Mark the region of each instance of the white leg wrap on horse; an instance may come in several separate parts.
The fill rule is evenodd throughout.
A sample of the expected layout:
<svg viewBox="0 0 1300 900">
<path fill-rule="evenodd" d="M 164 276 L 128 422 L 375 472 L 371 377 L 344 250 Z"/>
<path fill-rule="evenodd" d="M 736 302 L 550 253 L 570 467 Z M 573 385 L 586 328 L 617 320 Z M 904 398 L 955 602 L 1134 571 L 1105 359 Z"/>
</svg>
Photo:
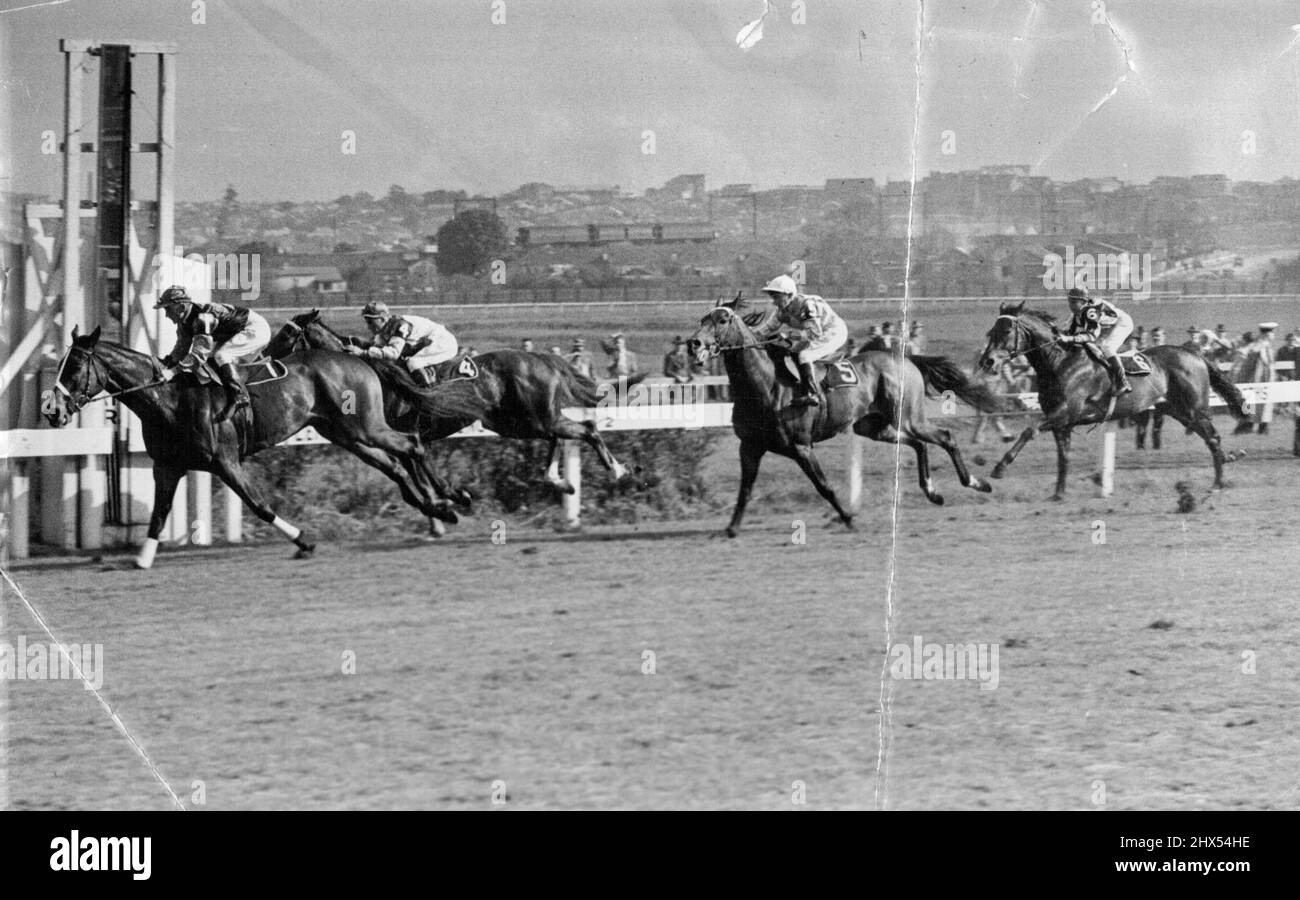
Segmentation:
<svg viewBox="0 0 1300 900">
<path fill-rule="evenodd" d="M 273 525 L 291 540 L 297 540 L 301 534 L 301 530 L 276 515 L 273 520 Z"/>
<path fill-rule="evenodd" d="M 627 475 L 627 470 L 624 465 L 615 460 L 612 470 L 612 473 L 615 479 L 620 480 Z"/>
<path fill-rule="evenodd" d="M 143 569 L 149 569 L 153 564 L 159 541 L 155 538 L 146 538 L 135 561 L 137 567 Z"/>
</svg>

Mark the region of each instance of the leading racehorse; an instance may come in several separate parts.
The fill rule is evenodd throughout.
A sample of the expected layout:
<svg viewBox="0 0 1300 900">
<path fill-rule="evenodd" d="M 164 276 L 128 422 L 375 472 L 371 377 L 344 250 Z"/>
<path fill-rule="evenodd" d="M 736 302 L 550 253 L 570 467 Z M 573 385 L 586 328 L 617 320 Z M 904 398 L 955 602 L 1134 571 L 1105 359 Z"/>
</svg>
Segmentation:
<svg viewBox="0 0 1300 900">
<path fill-rule="evenodd" d="M 717 304 L 704 318 L 686 345 L 700 364 L 720 353 L 730 382 L 733 402 L 733 429 L 740 439 L 741 481 L 737 502 L 726 533 L 735 538 L 741 523 L 762 458 L 769 450 L 794 460 L 847 526 L 852 527 L 852 513 L 843 508 L 813 452 L 813 446 L 851 428 L 858 434 L 881 442 L 900 442 L 912 448 L 917 456 L 919 485 L 931 503 L 943 504 L 943 497 L 936 491 L 930 473 L 927 444 L 936 444 L 948 452 L 963 485 L 985 493 L 992 487 L 969 472 L 949 430 L 928 424 L 924 411 L 924 396 L 950 390 L 961 400 L 986 411 L 998 410 L 998 401 L 984 385 L 970 379 L 951 361 L 938 356 L 907 356 L 879 351 L 864 352 L 828 369 L 839 370 L 838 384 L 825 387 L 826 404 L 816 407 L 790 406 L 795 384 L 793 376 L 777 368 L 785 365 L 785 351 L 758 341 L 751 329 L 773 312 L 769 310 L 745 316 L 746 301 L 739 294 L 733 301 Z"/>
<path fill-rule="evenodd" d="M 1133 390 L 1112 400 L 1109 374 L 1080 348 L 1068 349 L 1058 342 L 1052 314 L 1028 308 L 1022 303 L 1001 305 L 979 363 L 987 371 L 994 371 L 1003 360 L 1023 355 L 1037 372 L 1039 404 L 1044 416 L 1038 424 L 1026 428 L 990 474 L 1000 479 L 1023 447 L 1038 432 L 1050 430 L 1056 439 L 1058 470 L 1054 500 L 1064 499 L 1073 427 L 1139 415 L 1150 409 L 1172 416 L 1202 438 L 1211 452 L 1215 473 L 1214 488 L 1222 488 L 1224 459 L 1219 437 L 1209 412 L 1209 391 L 1218 392 L 1238 419 L 1249 415 L 1242 393 L 1200 355 L 1179 347 L 1164 344 L 1141 351 L 1150 362 L 1151 373 L 1132 377 Z"/>
<path fill-rule="evenodd" d="M 365 358 L 378 374 L 384 389 L 385 414 L 390 424 L 402 431 L 417 432 L 426 443 L 442 439 L 478 421 L 502 437 L 522 439 L 549 438 L 551 449 L 545 478 L 558 490 L 571 494 L 576 489 L 561 476 L 556 451 L 559 439 L 582 440 L 595 451 L 603 464 L 621 484 L 635 480 L 610 452 L 592 420 L 576 421 L 563 414 L 565 408 L 594 409 L 602 399 L 595 382 L 577 373 L 563 358 L 554 355 L 502 348 L 470 357 L 478 374 L 473 377 L 454 377 L 422 389 L 421 394 L 429 403 L 412 403 L 413 379 L 401 363 Z M 323 321 L 320 309 L 295 316 L 275 334 L 266 351 L 273 358 L 304 348 L 341 351 L 345 345 L 359 343 L 357 339 L 336 333 Z M 629 386 L 639 379 L 628 379 Z"/>
<path fill-rule="evenodd" d="M 309 557 L 316 547 L 298 528 L 277 516 L 251 484 L 241 462 L 245 457 L 274 445 L 309 425 L 397 483 L 406 502 L 430 517 L 452 522 L 458 521 L 448 502 L 434 500 L 430 492 L 430 478 L 419 439 L 396 431 L 384 421 L 380 383 L 371 367 L 346 355 L 312 351 L 283 359 L 284 374 L 251 379 L 252 421 L 243 413 L 219 424 L 212 420 L 224 401 L 215 387 L 198 384 L 189 374 L 165 382 L 157 359 L 112 342 L 100 342 L 100 328 L 85 336 L 73 331 L 73 343 L 61 361 L 55 388 L 42 409 L 51 426 L 63 428 L 82 407 L 104 391 L 114 395 L 141 420 L 146 449 L 153 462 L 155 497 L 146 540 L 135 565 L 149 569 L 180 478 L 189 470 L 211 472 L 231 488 L 260 519 L 273 524 L 299 548 L 297 557 Z"/>
</svg>

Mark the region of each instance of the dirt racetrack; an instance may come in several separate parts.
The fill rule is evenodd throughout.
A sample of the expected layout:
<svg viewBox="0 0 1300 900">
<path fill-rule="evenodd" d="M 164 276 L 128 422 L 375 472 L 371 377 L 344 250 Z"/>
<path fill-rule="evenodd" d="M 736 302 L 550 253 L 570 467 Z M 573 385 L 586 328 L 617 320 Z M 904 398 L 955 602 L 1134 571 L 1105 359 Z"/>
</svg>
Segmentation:
<svg viewBox="0 0 1300 900">
<path fill-rule="evenodd" d="M 1101 500 L 1085 479 L 1100 433 L 1077 438 L 1070 500 L 1051 504 L 1051 441 L 1035 441 L 991 496 L 960 489 L 945 459 L 935 469 L 949 504 L 926 505 L 905 468 L 896 531 L 890 519 L 893 447 L 869 446 L 866 503 L 856 534 L 826 525 L 825 508 L 789 461 L 767 459 L 742 538 L 717 539 L 725 510 L 689 521 L 561 534 L 509 529 L 504 546 L 490 542 L 490 522 L 469 518 L 442 543 L 323 544 L 314 561 L 291 561 L 286 543 L 164 551 L 149 574 L 122 568 L 124 557 L 31 561 L 15 568 L 17 579 L 64 640 L 104 644 L 106 696 L 190 806 L 195 781 L 203 781 L 207 808 L 491 808 L 495 781 L 505 782 L 506 808 L 791 808 L 795 781 L 804 783 L 808 808 L 1300 808 L 1295 534 L 1300 496 L 1287 418 L 1268 436 L 1225 439 L 1249 455 L 1229 467 L 1230 489 L 1207 498 L 1208 456 L 1172 422 L 1161 453 L 1138 455 L 1123 431 L 1116 496 Z M 16 808 L 167 808 L 169 800 L 87 692 L 74 681 L 11 682 L 10 794 Z M 1000 644 L 997 690 L 966 681 L 886 679 L 886 764 L 876 780 L 884 649 L 921 635 L 925 641 Z M 8 639 L 41 640 L 37 628 L 12 597 L 5 604 Z M 726 442 L 715 461 L 722 494 L 735 490 L 734 444 Z M 1178 515 L 1173 483 L 1192 478 L 1199 508 Z M 822 458 L 842 477 L 843 447 L 829 446 Z M 806 522 L 807 544 L 791 542 L 795 519 Z M 356 675 L 341 673 L 346 651 L 355 653 Z M 651 650 L 655 674 L 642 674 Z"/>
</svg>

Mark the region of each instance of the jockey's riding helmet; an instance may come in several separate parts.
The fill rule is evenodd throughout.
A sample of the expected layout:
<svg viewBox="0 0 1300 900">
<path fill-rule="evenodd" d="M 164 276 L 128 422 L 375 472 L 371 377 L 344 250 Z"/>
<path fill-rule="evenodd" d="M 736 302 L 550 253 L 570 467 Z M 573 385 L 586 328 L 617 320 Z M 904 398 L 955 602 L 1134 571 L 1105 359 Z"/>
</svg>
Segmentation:
<svg viewBox="0 0 1300 900">
<path fill-rule="evenodd" d="M 768 294 L 777 293 L 791 295 L 797 294 L 798 289 L 794 279 L 787 275 L 782 275 L 773 279 L 763 288 L 763 292 Z"/>
<path fill-rule="evenodd" d="M 1067 294 L 1067 301 L 1071 303 L 1077 300 L 1086 303 L 1091 302 L 1091 299 L 1086 288 L 1074 287 L 1069 290 Z"/>
<path fill-rule="evenodd" d="M 153 308 L 158 309 L 164 308 L 172 305 L 176 303 L 186 303 L 197 304 L 198 302 L 189 296 L 184 286 L 174 285 L 165 290 L 161 296 L 155 304 Z"/>
<path fill-rule="evenodd" d="M 380 300 L 372 300 L 366 304 L 362 311 L 362 317 L 368 319 L 385 319 L 389 317 L 390 311 L 386 303 Z"/>
</svg>

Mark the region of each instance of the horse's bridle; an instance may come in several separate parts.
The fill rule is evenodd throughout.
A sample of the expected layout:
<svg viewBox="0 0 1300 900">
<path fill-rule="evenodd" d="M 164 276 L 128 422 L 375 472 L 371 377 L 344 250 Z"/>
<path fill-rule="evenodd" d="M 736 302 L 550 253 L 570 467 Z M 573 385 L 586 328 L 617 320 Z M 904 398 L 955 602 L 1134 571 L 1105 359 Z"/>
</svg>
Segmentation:
<svg viewBox="0 0 1300 900">
<path fill-rule="evenodd" d="M 56 374 L 55 390 L 67 397 L 73 414 L 79 412 L 86 404 L 95 400 L 111 399 L 145 389 L 162 386 L 168 382 L 159 380 L 113 392 L 105 392 L 109 380 L 107 375 L 103 370 L 103 364 L 93 350 L 72 345 L 63 359 Z M 75 395 L 66 388 L 62 381 L 63 372 L 74 351 L 86 357 L 89 363 L 85 370 L 81 385 Z M 96 376 L 103 387 L 101 391 L 91 394 L 90 387 L 92 373 Z M 151 358 L 155 374 L 159 373 L 157 363 Z"/>
<path fill-rule="evenodd" d="M 998 315 L 998 320 L 1007 319 L 1013 323 L 1013 333 L 1015 337 L 1015 345 L 1011 348 L 998 348 L 1006 354 L 1006 359 L 1010 360 L 1036 350 L 1059 342 L 1059 335 L 1050 339 L 1028 347 L 1021 350 L 1021 336 L 1024 329 L 1019 315 L 1003 314 Z M 985 350 L 984 356 L 988 357 L 992 349 L 991 336 Z"/>
<path fill-rule="evenodd" d="M 290 318 L 285 324 L 284 328 L 291 329 L 293 336 L 291 340 L 290 353 L 297 351 L 300 345 L 309 350 L 312 349 L 310 344 L 305 335 L 305 329 Z"/>
<path fill-rule="evenodd" d="M 721 344 L 715 341 L 705 346 L 712 358 L 725 351 L 743 349 L 758 349 L 777 342 L 783 339 L 778 335 L 766 340 L 750 343 L 743 343 L 731 345 Z M 725 310 L 730 317 L 734 319 L 738 317 L 734 310 L 726 306 L 719 306 L 709 312 L 709 317 L 719 310 Z"/>
</svg>

